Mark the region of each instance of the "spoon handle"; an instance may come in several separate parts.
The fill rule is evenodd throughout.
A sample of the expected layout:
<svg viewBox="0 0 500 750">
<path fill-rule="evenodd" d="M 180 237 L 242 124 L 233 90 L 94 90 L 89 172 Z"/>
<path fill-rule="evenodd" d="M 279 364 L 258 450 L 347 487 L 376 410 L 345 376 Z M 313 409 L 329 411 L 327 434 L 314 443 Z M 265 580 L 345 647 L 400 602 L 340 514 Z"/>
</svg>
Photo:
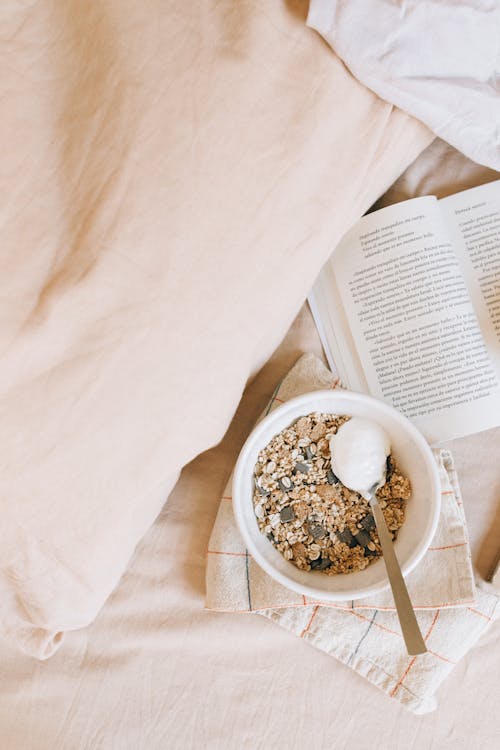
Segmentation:
<svg viewBox="0 0 500 750">
<path fill-rule="evenodd" d="M 376 497 L 373 494 L 369 501 L 372 508 L 386 568 L 394 599 L 402 632 L 409 655 L 417 655 L 428 651 L 419 628 L 409 595 L 394 549 L 393 542 L 388 530 L 383 513 Z"/>
</svg>

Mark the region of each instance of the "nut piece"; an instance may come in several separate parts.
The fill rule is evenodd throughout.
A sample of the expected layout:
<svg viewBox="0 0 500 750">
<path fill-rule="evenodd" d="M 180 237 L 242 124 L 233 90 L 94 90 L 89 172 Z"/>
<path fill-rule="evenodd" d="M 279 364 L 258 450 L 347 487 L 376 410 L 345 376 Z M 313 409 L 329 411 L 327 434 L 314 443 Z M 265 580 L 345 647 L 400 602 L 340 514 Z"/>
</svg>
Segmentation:
<svg viewBox="0 0 500 750">
<path fill-rule="evenodd" d="M 329 502 L 333 501 L 337 496 L 337 491 L 331 485 L 327 484 L 322 484 L 316 486 L 316 492 L 322 500 Z"/>
<path fill-rule="evenodd" d="M 324 422 L 319 422 L 311 429 L 310 436 L 312 441 L 316 442 L 325 436 L 326 432 L 326 428 Z"/>
<path fill-rule="evenodd" d="M 308 437 L 311 426 L 310 418 L 306 417 L 303 417 L 298 420 L 294 426 L 296 432 L 300 439 L 301 438 Z"/>
<path fill-rule="evenodd" d="M 293 507 L 295 514 L 297 520 L 303 521 L 307 518 L 310 509 L 308 504 L 304 501 L 300 501 L 295 503 Z"/>
</svg>

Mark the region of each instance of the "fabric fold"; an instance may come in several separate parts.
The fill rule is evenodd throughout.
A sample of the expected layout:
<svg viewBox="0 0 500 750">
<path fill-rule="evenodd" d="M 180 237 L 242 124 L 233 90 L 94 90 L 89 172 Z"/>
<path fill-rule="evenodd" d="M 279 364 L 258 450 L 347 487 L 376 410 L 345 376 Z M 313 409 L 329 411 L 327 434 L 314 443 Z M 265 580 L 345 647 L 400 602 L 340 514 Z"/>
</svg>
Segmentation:
<svg viewBox="0 0 500 750">
<path fill-rule="evenodd" d="M 55 633 L 83 628 L 94 620 L 128 567 L 138 544 L 158 516 L 182 468 L 223 438 L 249 378 L 263 366 L 281 341 L 335 243 L 433 139 L 425 126 L 384 102 L 353 78 L 315 33 L 305 27 L 307 0 L 290 3 L 187 3 L 180 0 L 103 0 L 98 3 L 40 1 L 36 3 L 1 3 L 0 16 L 5 60 L 0 79 L 0 102 L 4 152 L 0 173 L 2 286 L 0 297 L 0 593 L 0 634 L 36 658 L 44 658 Z"/>
<path fill-rule="evenodd" d="M 402 3 L 383 0 L 310 0 L 307 25 L 319 32 L 357 79 L 384 99 L 425 123 L 432 131 L 474 161 L 495 169 L 500 170 L 500 48 L 498 42 L 500 35 L 500 7 L 497 3 L 480 0 L 457 4 L 454 0 L 410 0 Z"/>
</svg>

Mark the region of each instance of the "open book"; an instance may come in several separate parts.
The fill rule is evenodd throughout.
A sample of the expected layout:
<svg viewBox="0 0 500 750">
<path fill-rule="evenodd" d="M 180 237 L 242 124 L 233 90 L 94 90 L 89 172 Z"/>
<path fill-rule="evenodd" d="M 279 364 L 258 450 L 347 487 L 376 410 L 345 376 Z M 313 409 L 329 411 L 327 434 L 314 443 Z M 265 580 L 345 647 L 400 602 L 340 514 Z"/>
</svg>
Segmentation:
<svg viewBox="0 0 500 750">
<path fill-rule="evenodd" d="M 375 396 L 394 406 L 412 420 L 432 443 L 480 431 L 500 424 L 500 180 L 438 200 L 432 196 L 416 198 L 379 210 L 364 217 L 345 235 L 317 279 L 309 300 L 328 360 L 348 388 Z"/>
</svg>

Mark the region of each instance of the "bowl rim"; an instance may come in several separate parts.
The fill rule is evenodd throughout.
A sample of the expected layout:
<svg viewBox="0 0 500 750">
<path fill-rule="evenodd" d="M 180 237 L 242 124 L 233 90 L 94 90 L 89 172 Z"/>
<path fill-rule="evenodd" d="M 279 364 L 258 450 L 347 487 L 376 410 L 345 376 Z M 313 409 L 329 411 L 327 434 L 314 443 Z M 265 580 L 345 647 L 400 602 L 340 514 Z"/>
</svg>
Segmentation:
<svg viewBox="0 0 500 750">
<path fill-rule="evenodd" d="M 401 565 L 403 576 L 408 575 L 421 560 L 428 548 L 436 531 L 439 520 L 441 501 L 441 485 L 438 467 L 430 446 L 416 426 L 405 416 L 393 407 L 377 398 L 349 390 L 320 389 L 302 394 L 288 400 L 263 417 L 252 429 L 241 449 L 234 470 L 232 484 L 233 511 L 237 525 L 248 551 L 257 564 L 276 581 L 288 589 L 318 601 L 350 601 L 377 594 L 388 589 L 390 584 L 386 574 L 384 581 L 345 591 L 318 592 L 315 587 L 298 583 L 275 568 L 259 551 L 246 524 L 243 512 L 244 494 L 244 480 L 249 462 L 249 454 L 262 434 L 277 417 L 295 410 L 297 406 L 305 404 L 313 398 L 326 397 L 330 399 L 345 398 L 362 405 L 366 404 L 375 405 L 381 412 L 389 415 L 403 427 L 420 449 L 429 467 L 434 500 L 430 499 L 433 511 L 430 515 L 424 532 L 414 551 L 405 563 Z"/>
</svg>

